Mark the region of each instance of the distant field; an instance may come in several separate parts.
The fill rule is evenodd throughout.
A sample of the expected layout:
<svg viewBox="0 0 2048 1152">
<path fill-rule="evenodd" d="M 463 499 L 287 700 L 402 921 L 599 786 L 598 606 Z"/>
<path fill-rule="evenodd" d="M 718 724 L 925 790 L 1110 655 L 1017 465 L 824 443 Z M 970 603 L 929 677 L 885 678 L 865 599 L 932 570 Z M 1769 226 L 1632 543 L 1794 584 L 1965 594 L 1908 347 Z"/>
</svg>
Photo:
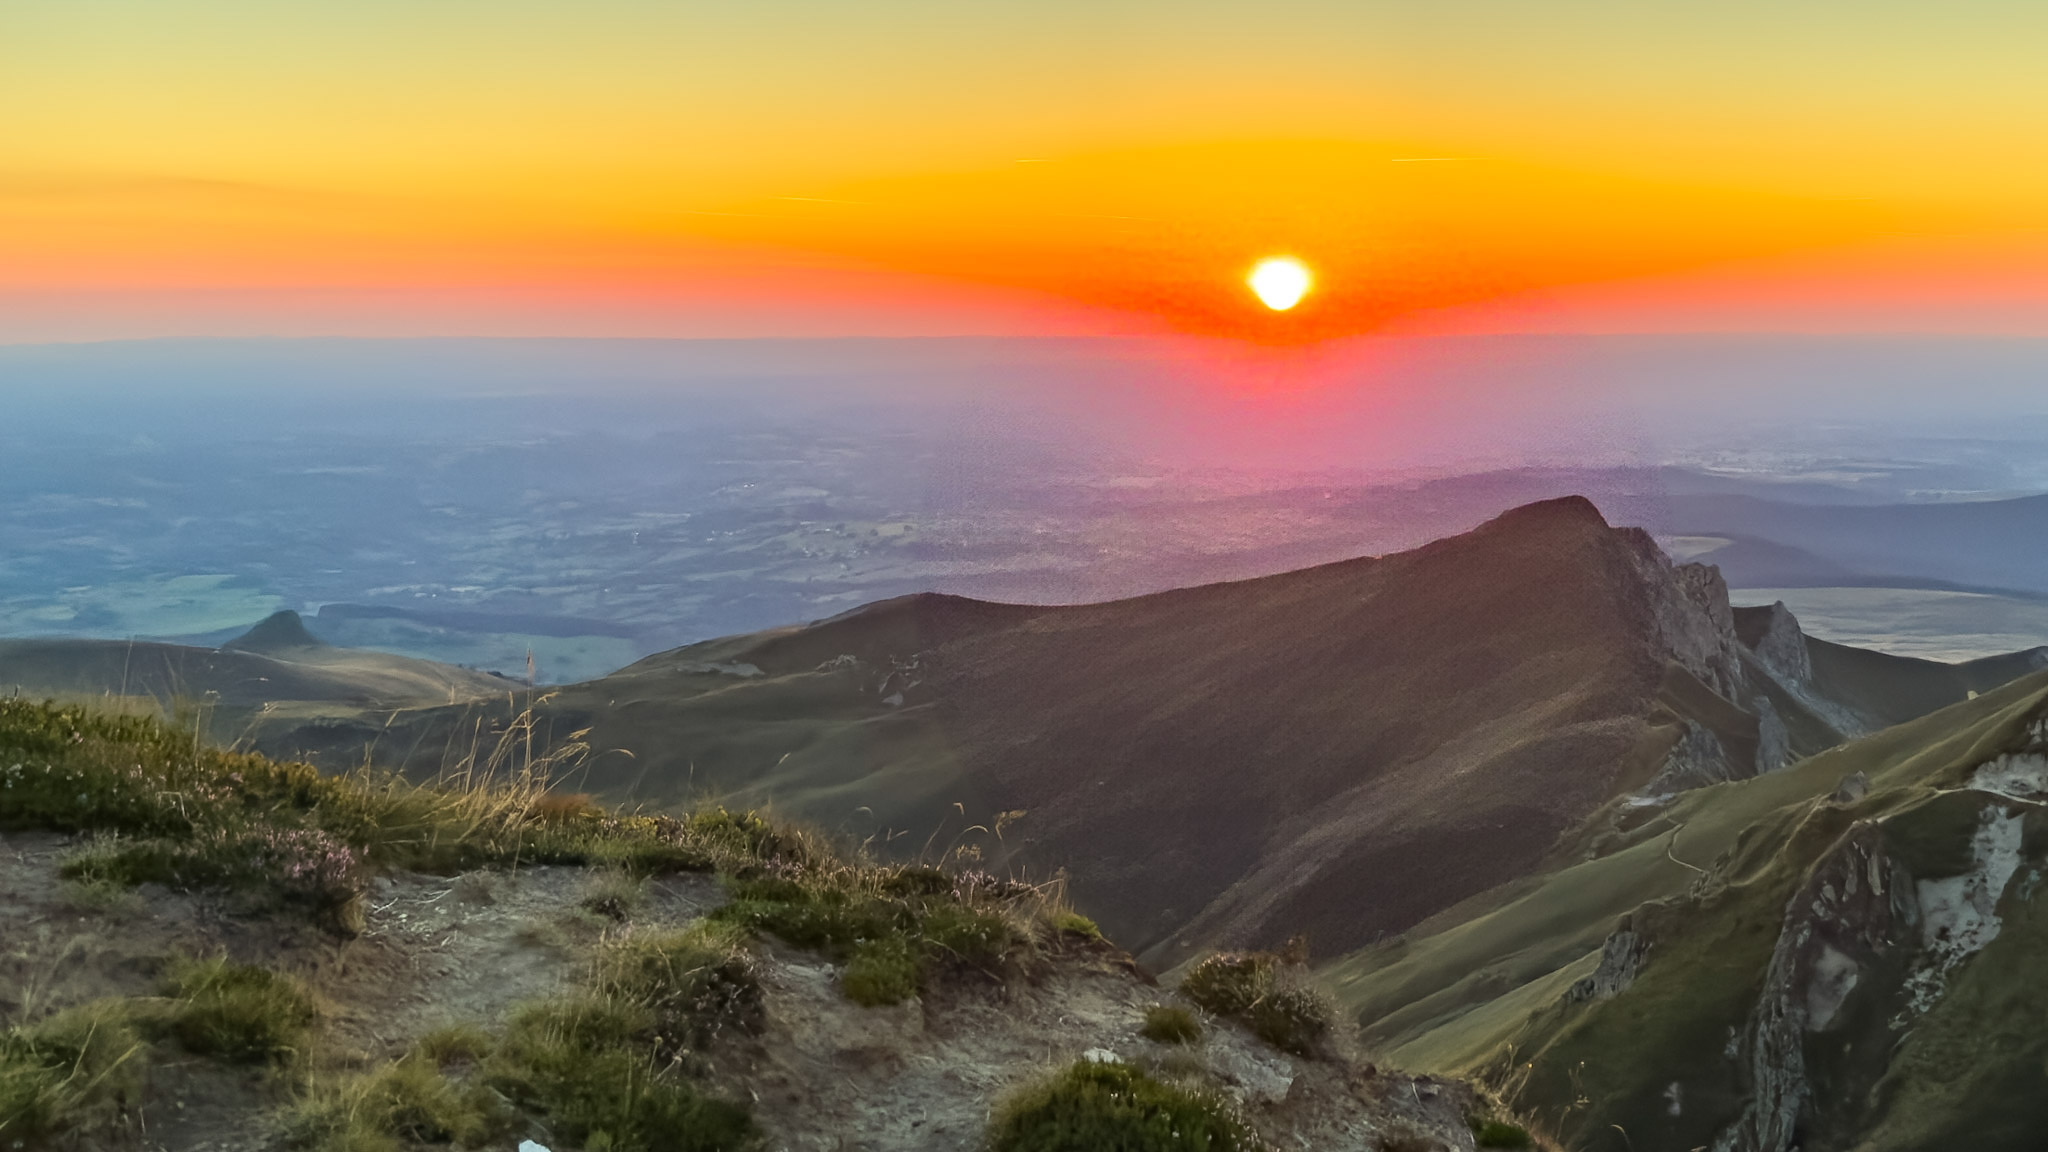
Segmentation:
<svg viewBox="0 0 2048 1152">
<path fill-rule="evenodd" d="M 1795 614 L 1806 632 L 1822 639 L 1896 654 L 1954 662 L 2048 644 L 2048 602 L 1972 593 L 1913 589 L 1827 587 L 1819 588 L 1748 588 L 1731 590 L 1731 601 L 1738 605 L 1765 605 L 1782 600 Z"/>
</svg>

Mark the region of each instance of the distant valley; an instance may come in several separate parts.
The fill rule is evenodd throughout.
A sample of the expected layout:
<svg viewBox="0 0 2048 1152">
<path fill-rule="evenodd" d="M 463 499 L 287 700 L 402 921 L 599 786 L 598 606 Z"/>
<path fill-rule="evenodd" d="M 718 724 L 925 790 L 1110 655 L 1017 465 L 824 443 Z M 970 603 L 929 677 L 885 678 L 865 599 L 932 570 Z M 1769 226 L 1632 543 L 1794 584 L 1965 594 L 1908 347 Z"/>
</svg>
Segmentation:
<svg viewBox="0 0 2048 1152">
<path fill-rule="evenodd" d="M 709 802 L 770 808 L 885 858 L 1063 878 L 1079 905 L 1156 970 L 1219 948 L 1274 947 L 1299 935 L 1370 1046 L 1396 1065 L 1490 1082 L 1574 1146 L 1782 1152 L 1789 1147 L 2021 1147 L 2039 1119 L 2020 1080 L 2048 1057 L 2038 982 L 2025 975 L 2039 926 L 2032 894 L 2048 855 L 2034 825 L 2048 793 L 2048 647 L 1949 663 L 1886 654 L 1813 637 L 1785 604 L 1736 606 L 1715 568 L 1672 561 L 1645 530 L 1613 527 L 1591 501 L 1570 496 L 1525 506 L 1415 550 L 1096 604 L 1034 607 L 927 593 L 882 601 L 824 620 L 680 647 L 583 683 L 539 690 L 500 676 L 328 644 L 285 611 L 219 648 L 84 640 L 0 642 L 0 682 L 18 693 L 203 706 L 216 737 L 342 769 L 371 759 L 428 779 L 515 731 L 588 752 L 557 786 L 662 809 Z M 1995 1029 L 2008 1055 L 1944 1064 L 1944 1045 Z"/>
</svg>

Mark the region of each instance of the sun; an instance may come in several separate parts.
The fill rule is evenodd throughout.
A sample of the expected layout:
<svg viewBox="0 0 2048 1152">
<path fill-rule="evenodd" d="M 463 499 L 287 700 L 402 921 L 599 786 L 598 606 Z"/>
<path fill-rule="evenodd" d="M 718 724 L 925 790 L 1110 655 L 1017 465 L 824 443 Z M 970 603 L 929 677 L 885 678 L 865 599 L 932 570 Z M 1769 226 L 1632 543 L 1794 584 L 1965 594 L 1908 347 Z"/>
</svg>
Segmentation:
<svg viewBox="0 0 2048 1152">
<path fill-rule="evenodd" d="M 1313 281 L 1312 273 L 1302 262 L 1292 257 L 1282 256 L 1264 259 L 1258 262 L 1247 277 L 1247 283 L 1255 295 L 1271 310 L 1286 311 L 1298 304 L 1311 288 Z"/>
</svg>

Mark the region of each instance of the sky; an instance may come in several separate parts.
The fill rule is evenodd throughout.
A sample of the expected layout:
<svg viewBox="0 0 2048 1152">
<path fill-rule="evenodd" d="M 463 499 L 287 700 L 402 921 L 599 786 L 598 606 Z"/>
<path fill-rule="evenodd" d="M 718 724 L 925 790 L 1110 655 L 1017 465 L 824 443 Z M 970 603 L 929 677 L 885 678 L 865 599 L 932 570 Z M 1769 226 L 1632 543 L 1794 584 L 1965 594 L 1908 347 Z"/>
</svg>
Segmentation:
<svg viewBox="0 0 2048 1152">
<path fill-rule="evenodd" d="M 752 0 L 744 5 L 645 0 L 7 0 L 0 21 L 0 342 L 173 336 L 838 336 L 1167 334 L 1285 346 L 1372 335 L 1529 332 L 1913 332 L 2042 335 L 2048 323 L 2048 76 L 2048 6 L 2004 0 L 1651 3 L 1602 0 L 1028 0 Z M 1265 310 L 1243 284 L 1254 261 L 1294 256 L 1314 270 L 1315 289 L 1289 312 Z"/>
</svg>

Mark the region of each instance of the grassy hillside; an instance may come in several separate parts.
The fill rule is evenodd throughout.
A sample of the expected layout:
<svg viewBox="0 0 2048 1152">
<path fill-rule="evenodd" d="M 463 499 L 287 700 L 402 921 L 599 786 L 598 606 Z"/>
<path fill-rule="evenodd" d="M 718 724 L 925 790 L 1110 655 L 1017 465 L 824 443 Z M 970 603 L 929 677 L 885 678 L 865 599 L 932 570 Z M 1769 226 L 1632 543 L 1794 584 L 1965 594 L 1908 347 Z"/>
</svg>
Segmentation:
<svg viewBox="0 0 2048 1152">
<path fill-rule="evenodd" d="M 1722 1147 L 1783 1149 L 2034 1148 L 2047 1115 L 2034 1088 L 2047 1047 L 2048 993 L 2022 971 L 2048 918 L 2033 897 L 2047 840 L 2036 833 L 2048 675 L 2038 674 L 1814 758 L 1779 774 L 1707 788 L 1634 813 L 1635 834 L 1596 855 L 1499 889 L 1330 967 L 1326 975 L 1388 1058 L 1411 1067 L 1476 1070 L 1497 1078 L 1576 1146 L 1594 1149 Z"/>
<path fill-rule="evenodd" d="M 561 689 L 535 705 L 547 732 L 587 732 L 594 751 L 581 785 L 606 798 L 673 806 L 708 797 L 797 815 L 902 859 L 961 852 L 1045 874 L 1069 869 L 1078 902 L 1162 968 L 1209 946 L 1274 945 L 1305 930 L 1321 955 L 1347 952 L 1538 867 L 1619 794 L 1741 777 L 1885 722 L 1826 696 L 1810 679 L 1779 685 L 1740 644 L 1718 584 L 1706 570 L 1674 569 L 1639 531 L 1610 528 L 1583 499 L 1521 508 L 1472 532 L 1407 553 L 1097 605 L 1035 608 L 928 594 L 882 602 L 815 624 L 708 642 L 651 657 L 604 679 Z M 506 717 L 486 709 L 439 707 L 262 727 L 257 745 L 283 754 L 351 764 L 366 750 L 426 774 Z M 1869 676 L 1835 678 L 1876 694 L 1889 678 L 1906 681 L 1910 707 L 1963 698 L 1963 680 L 1945 666 L 1894 660 Z M 1758 710 L 1766 697 L 1785 732 L 1771 764 Z"/>
<path fill-rule="evenodd" d="M 1147 982 L 1057 892 L 977 871 L 877 864 L 756 816 L 712 809 L 684 818 L 620 814 L 544 786 L 553 764 L 525 762 L 519 742 L 455 780 L 420 786 L 364 769 L 342 777 L 211 747 L 155 720 L 7 700 L 0 708 L 0 1147 L 245 1152 L 283 1147 L 342 1152 L 507 1148 L 521 1139 L 612 1152 L 729 1152 L 853 1146 L 928 1152 L 1083 1147 L 1158 1152 L 1262 1152 L 1279 1147 L 1470 1148 L 1469 1122 L 1507 1126 L 1460 1085 L 1383 1073 L 1351 1062 L 1329 1038 L 1327 1010 L 1294 971 L 1275 1012 L 1198 1013 L 1199 988 L 1182 998 Z"/>
<path fill-rule="evenodd" d="M 1657 647 L 1655 614 L 1670 571 L 1641 534 L 1609 528 L 1586 501 L 1562 501 L 1513 513 L 1476 532 L 1412 552 L 1093 606 L 1035 609 L 927 595 L 876 604 L 816 625 L 706 643 L 652 657 L 605 679 L 563 689 L 538 709 L 557 730 L 588 730 L 593 753 L 584 785 L 597 794 L 667 805 L 703 795 L 785 811 L 909 857 L 959 846 L 1045 874 L 1068 868 L 1077 900 L 1152 960 L 1171 964 L 1207 941 L 1274 944 L 1304 930 L 1324 950 L 1350 948 L 1523 871 L 1623 780 L 1646 778 L 1678 732 L 1658 701 L 1669 657 Z M 345 760 L 373 736 L 381 749 L 420 748 L 422 769 L 477 723 L 474 711 L 444 709 L 264 738 L 266 747 Z"/>
</svg>

